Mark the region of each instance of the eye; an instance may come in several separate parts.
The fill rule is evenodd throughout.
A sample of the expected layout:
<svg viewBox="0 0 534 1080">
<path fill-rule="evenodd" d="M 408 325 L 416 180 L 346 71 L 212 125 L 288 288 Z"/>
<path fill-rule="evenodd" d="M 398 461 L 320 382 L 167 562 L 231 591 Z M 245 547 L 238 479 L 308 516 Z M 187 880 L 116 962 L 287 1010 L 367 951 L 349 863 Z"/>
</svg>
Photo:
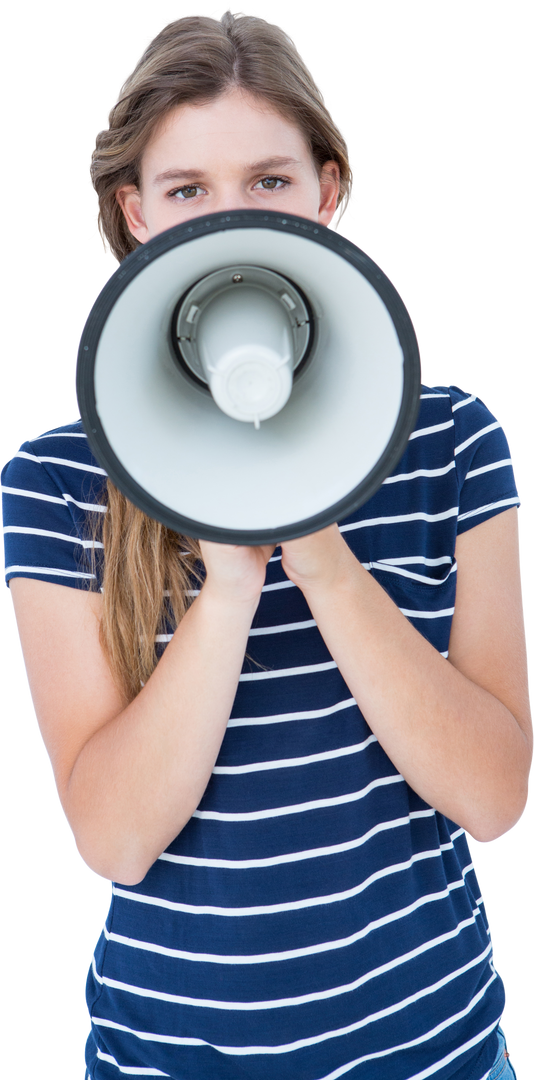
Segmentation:
<svg viewBox="0 0 534 1080">
<path fill-rule="evenodd" d="M 261 179 L 255 186 L 267 191 L 279 190 L 289 184 L 289 181 L 284 178 L 276 176 L 268 176 Z"/>
<path fill-rule="evenodd" d="M 193 199 L 197 198 L 196 192 L 205 190 L 198 184 L 187 184 L 180 188 L 173 188 L 173 190 L 168 192 L 169 199 L 175 199 L 179 202 L 189 202 Z M 263 176 L 262 179 L 257 181 L 256 188 L 258 184 L 280 184 L 282 187 L 264 187 L 263 191 L 280 191 L 290 186 L 291 181 L 282 176 Z"/>
<path fill-rule="evenodd" d="M 168 193 L 169 197 L 179 199 L 180 201 L 193 198 L 197 196 L 198 192 L 204 190 L 198 185 L 187 185 L 180 188 L 174 189 Z"/>
</svg>

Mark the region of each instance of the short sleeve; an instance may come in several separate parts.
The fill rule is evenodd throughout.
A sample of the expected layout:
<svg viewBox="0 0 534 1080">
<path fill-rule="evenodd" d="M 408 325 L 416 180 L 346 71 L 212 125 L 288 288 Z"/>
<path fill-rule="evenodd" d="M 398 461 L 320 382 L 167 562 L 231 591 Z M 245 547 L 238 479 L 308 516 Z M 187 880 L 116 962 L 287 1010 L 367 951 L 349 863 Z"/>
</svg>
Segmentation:
<svg viewBox="0 0 534 1080">
<path fill-rule="evenodd" d="M 80 424 L 46 434 L 31 442 L 25 443 L 2 471 L 2 495 L 6 584 L 14 577 L 22 576 L 78 588 L 100 587 L 102 544 L 95 538 L 99 518 L 106 508 L 102 503 L 104 472 L 95 462 Z"/>
<path fill-rule="evenodd" d="M 459 492 L 458 534 L 513 506 L 519 506 L 519 501 L 507 439 L 498 421 L 479 398 L 464 392 L 456 387 L 449 387 L 455 432 L 455 458 Z"/>
</svg>

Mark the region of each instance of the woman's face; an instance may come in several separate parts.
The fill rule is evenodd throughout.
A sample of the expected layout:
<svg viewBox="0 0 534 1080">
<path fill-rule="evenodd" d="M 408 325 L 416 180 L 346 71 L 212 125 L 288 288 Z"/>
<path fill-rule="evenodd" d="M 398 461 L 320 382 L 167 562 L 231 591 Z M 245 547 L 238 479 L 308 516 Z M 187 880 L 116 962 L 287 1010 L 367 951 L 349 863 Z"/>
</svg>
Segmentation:
<svg viewBox="0 0 534 1080">
<path fill-rule="evenodd" d="M 170 113 L 151 139 L 142 157 L 140 190 L 133 185 L 123 186 L 116 194 L 131 233 L 141 244 L 174 225 L 202 215 L 242 209 L 270 210 L 298 215 L 328 226 L 335 212 L 339 190 L 339 168 L 336 162 L 327 162 L 319 175 L 305 140 L 297 126 L 285 119 L 266 102 L 238 89 L 233 89 L 208 104 L 180 106 Z"/>
</svg>

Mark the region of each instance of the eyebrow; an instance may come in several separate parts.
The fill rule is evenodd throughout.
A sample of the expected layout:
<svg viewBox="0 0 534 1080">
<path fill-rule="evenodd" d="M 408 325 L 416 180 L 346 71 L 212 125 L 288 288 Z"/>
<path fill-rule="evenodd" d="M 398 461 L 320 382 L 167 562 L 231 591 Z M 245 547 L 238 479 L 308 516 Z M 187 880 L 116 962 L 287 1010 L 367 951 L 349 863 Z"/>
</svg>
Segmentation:
<svg viewBox="0 0 534 1080">
<path fill-rule="evenodd" d="M 244 166 L 244 172 L 251 173 L 267 172 L 287 167 L 297 167 L 301 166 L 301 162 L 294 158 L 275 156 L 264 160 L 253 162 Z M 170 181 L 189 180 L 195 179 L 200 180 L 207 174 L 202 170 L 173 168 L 157 175 L 152 182 L 153 186 L 158 186 L 166 183 Z"/>
</svg>

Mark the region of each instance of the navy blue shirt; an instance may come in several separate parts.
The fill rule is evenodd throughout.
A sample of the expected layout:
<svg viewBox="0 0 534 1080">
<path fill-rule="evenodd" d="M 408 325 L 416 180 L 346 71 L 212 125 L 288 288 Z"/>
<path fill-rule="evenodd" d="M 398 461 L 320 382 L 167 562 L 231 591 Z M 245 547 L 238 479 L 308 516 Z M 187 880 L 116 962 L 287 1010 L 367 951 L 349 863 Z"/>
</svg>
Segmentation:
<svg viewBox="0 0 534 1080">
<path fill-rule="evenodd" d="M 398 772 L 377 741 L 326 648 L 302 593 L 285 576 L 277 549 L 270 560 L 226 734 L 205 794 L 187 825 L 136 887 L 113 882 L 111 908 L 89 972 L 86 995 L 93 1024 L 85 1055 L 91 1080 L 116 1080 L 117 1076 L 168 1076 L 178 1080 L 336 1080 L 341 1076 L 366 1080 L 483 1080 L 497 1052 L 496 1030 L 504 1005 L 503 985 L 493 966 L 488 925 L 464 830 L 421 799 Z M 348 545 L 415 627 L 446 659 L 455 599 L 455 536 L 519 502 L 503 430 L 481 401 L 455 388 L 423 388 L 418 422 L 399 465 L 370 501 L 339 525 Z M 7 580 L 19 575 L 85 588 L 91 577 L 89 513 L 103 513 L 104 476 L 78 422 L 25 444 L 3 473 Z"/>
</svg>

